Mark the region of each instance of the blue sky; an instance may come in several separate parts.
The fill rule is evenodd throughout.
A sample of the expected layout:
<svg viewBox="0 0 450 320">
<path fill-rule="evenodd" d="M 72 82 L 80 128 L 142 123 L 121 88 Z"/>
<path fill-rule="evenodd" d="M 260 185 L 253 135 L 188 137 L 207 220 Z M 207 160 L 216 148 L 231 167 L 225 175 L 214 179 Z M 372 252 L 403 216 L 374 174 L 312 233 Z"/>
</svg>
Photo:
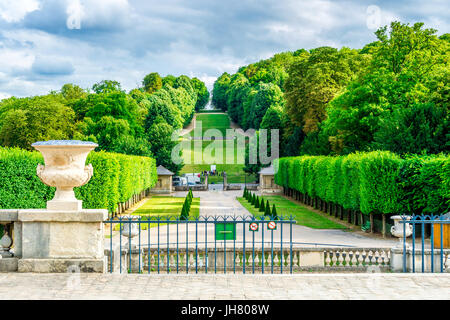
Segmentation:
<svg viewBox="0 0 450 320">
<path fill-rule="evenodd" d="M 168 74 L 196 76 L 206 82 L 210 89 L 217 76 L 224 72 L 235 72 L 239 66 L 267 58 L 278 52 L 322 46 L 361 48 L 365 44 L 375 40 L 374 32 L 378 26 L 385 25 L 394 20 L 412 23 L 419 21 L 424 22 L 425 26 L 437 29 L 439 35 L 450 31 L 450 11 L 448 0 L 381 1 L 267 0 L 109 0 L 0 0 L 0 99 L 9 96 L 23 96 L 45 94 L 52 90 L 59 90 L 64 83 L 74 83 L 86 88 L 103 79 L 118 80 L 126 90 L 139 86 L 144 76 L 151 72 L 158 72 L 163 76 Z"/>
</svg>

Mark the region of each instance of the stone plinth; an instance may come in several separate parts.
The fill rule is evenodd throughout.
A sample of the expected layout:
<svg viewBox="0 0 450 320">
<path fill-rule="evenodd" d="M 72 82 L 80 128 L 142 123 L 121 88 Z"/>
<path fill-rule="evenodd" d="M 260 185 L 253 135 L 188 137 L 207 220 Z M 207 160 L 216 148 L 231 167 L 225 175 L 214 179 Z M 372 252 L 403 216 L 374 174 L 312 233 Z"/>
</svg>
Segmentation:
<svg viewBox="0 0 450 320">
<path fill-rule="evenodd" d="M 69 267 L 74 267 L 81 272 L 104 272 L 106 267 L 103 244 L 104 230 L 103 222 L 108 216 L 107 210 L 102 209 L 73 211 L 58 211 L 39 209 L 18 210 L 18 220 L 22 225 L 22 258 L 18 262 L 18 272 L 67 272 Z"/>
<path fill-rule="evenodd" d="M 432 271 L 431 265 L 433 261 L 433 273 L 434 272 L 440 272 L 441 266 L 441 249 L 415 249 L 413 254 L 412 248 L 406 248 L 406 272 L 413 272 L 413 259 L 415 272 L 422 272 L 422 261 L 424 268 L 424 272 L 428 273 Z M 398 248 L 393 248 L 391 251 L 391 262 L 390 267 L 393 272 L 403 272 L 403 265 L 404 261 L 403 250 Z M 445 269 L 448 273 L 447 269 L 450 264 L 450 249 L 443 249 L 443 257 L 442 261 L 444 270 Z M 422 260 L 422 252 L 423 254 L 423 261 Z"/>
</svg>

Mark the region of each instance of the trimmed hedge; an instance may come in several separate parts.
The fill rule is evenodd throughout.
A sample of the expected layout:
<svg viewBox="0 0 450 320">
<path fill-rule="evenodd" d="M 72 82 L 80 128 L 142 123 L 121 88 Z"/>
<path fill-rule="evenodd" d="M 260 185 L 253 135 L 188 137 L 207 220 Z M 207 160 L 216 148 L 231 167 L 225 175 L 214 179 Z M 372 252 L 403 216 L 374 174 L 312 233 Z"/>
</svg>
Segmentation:
<svg viewBox="0 0 450 320">
<path fill-rule="evenodd" d="M 109 212 L 115 212 L 118 204 L 126 202 L 154 186 L 157 180 L 156 163 L 153 158 L 101 152 L 92 152 L 88 155 L 86 163 L 91 163 L 94 169 L 94 174 L 90 181 L 84 186 L 74 189 L 77 198 L 83 200 L 83 207 L 91 209 L 100 208 L 107 208 Z M 14 148 L 0 148 L 0 208 L 46 208 L 46 201 L 53 199 L 55 188 L 44 185 L 36 175 L 36 168 L 38 163 L 44 164 L 42 155 L 36 151 L 32 152 Z"/>
<path fill-rule="evenodd" d="M 365 153 L 356 153 L 345 156 L 307 156 L 280 158 L 277 164 L 279 169 L 275 176 L 276 183 L 292 194 L 292 190 L 311 198 L 338 205 L 345 209 L 358 210 L 365 214 L 412 214 L 442 214 L 450 211 L 450 157 L 442 155 L 432 156 L 414 156 L 403 158 L 390 152 L 382 151 L 376 151 Z"/>
</svg>

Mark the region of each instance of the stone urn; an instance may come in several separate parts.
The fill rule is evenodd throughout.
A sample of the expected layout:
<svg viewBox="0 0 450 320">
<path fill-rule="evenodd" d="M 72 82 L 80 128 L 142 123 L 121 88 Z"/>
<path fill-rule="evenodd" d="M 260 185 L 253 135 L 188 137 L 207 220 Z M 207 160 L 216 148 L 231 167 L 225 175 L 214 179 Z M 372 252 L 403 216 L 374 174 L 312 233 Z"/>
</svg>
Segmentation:
<svg viewBox="0 0 450 320">
<path fill-rule="evenodd" d="M 133 249 L 137 248 L 136 247 L 136 245 L 131 244 L 133 238 L 137 236 L 139 233 L 139 226 L 140 224 L 136 222 L 139 219 L 135 216 L 122 216 L 122 221 L 126 221 L 122 224 L 122 236 L 128 238 L 128 242 L 126 245 L 127 249 L 129 246 Z"/>
<path fill-rule="evenodd" d="M 91 164 L 86 166 L 85 163 L 88 153 L 99 145 L 89 141 L 67 140 L 51 140 L 49 141 L 38 142 L 31 144 L 35 149 L 41 152 L 44 158 L 45 166 L 39 164 L 37 167 L 37 175 L 43 183 L 49 186 L 56 187 L 55 195 L 53 199 L 47 202 L 47 210 L 78 211 L 82 210 L 82 201 L 76 199 L 73 188 L 85 185 L 89 181 L 93 174 L 93 168 Z"/>
<path fill-rule="evenodd" d="M 405 238 L 409 237 L 412 233 L 412 228 L 411 224 L 407 223 L 405 224 L 401 223 L 402 220 L 406 221 L 411 219 L 411 216 L 404 215 L 400 216 L 401 215 L 397 215 L 390 218 L 394 220 L 394 226 L 391 227 L 391 234 L 394 236 L 399 238 L 399 242 L 395 248 L 399 249 L 403 249 L 403 240 L 404 236 Z M 406 248 L 410 247 L 409 246 L 406 242 Z"/>
</svg>

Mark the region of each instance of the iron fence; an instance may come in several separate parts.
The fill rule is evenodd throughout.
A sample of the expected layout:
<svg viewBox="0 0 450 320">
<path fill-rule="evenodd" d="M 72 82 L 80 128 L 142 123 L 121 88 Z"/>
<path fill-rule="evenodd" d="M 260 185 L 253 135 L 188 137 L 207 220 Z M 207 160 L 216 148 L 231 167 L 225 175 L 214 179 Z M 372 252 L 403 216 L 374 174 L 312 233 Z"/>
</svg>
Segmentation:
<svg viewBox="0 0 450 320">
<path fill-rule="evenodd" d="M 107 241 L 109 245 L 108 256 L 108 267 L 109 271 L 140 273 L 202 272 L 265 273 L 293 273 L 293 240 L 292 227 L 296 222 L 292 217 L 244 216 L 213 216 L 193 218 L 184 221 L 178 216 L 129 216 L 110 219 L 104 222 L 109 233 Z"/>
<path fill-rule="evenodd" d="M 411 271 L 415 273 L 418 263 L 420 272 L 448 272 L 450 261 L 450 220 L 448 215 L 423 215 L 401 216 L 401 222 L 403 229 L 403 272 Z M 411 234 L 411 246 L 407 242 L 407 237 Z M 416 239 L 419 232 L 420 244 L 416 244 Z M 429 239 L 426 239 L 426 233 L 429 234 Z"/>
</svg>

